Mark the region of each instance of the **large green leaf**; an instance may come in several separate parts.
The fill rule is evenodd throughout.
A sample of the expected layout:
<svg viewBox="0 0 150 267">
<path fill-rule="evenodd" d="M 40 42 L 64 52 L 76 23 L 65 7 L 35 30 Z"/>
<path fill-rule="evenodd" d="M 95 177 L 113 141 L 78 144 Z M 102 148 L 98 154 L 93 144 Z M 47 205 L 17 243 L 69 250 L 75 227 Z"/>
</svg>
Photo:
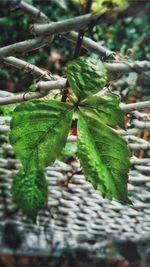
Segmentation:
<svg viewBox="0 0 150 267">
<path fill-rule="evenodd" d="M 81 163 L 85 177 L 92 183 L 94 187 L 100 189 L 103 195 L 111 199 L 115 198 L 121 202 L 121 203 L 125 203 L 129 202 L 127 194 L 127 183 L 129 167 L 129 162 L 130 152 L 127 146 L 126 141 L 113 130 L 104 124 L 99 120 L 86 116 L 80 111 L 79 113 L 78 130 L 78 153 Z"/>
<path fill-rule="evenodd" d="M 123 113 L 120 107 L 119 106 L 119 101 L 117 97 L 113 95 L 109 94 L 101 96 L 91 96 L 80 103 L 80 107 L 82 107 L 84 111 L 84 113 L 91 113 L 91 112 L 99 118 L 104 123 L 109 125 L 110 126 L 114 127 L 118 124 L 121 128 L 125 128 Z"/>
<path fill-rule="evenodd" d="M 73 112 L 73 107 L 67 104 L 55 101 L 54 100 L 42 102 L 38 100 L 33 101 L 19 105 L 15 110 L 11 124 L 10 141 L 12 145 L 17 156 L 21 159 L 24 169 L 26 173 L 34 170 L 41 169 L 51 164 L 56 158 L 60 153 L 66 141 L 68 133 L 71 123 Z"/>
<path fill-rule="evenodd" d="M 83 99 L 99 91 L 106 85 L 107 79 L 107 75 L 106 70 L 103 64 L 98 57 L 94 56 L 88 57 L 90 56 L 83 56 L 76 59 L 74 60 L 68 64 L 67 69 L 67 77 L 70 85 L 73 91 L 73 92 L 77 98 L 79 100 Z"/>
<path fill-rule="evenodd" d="M 47 183 L 45 177 L 40 171 L 32 172 L 27 175 L 24 172 L 22 168 L 13 180 L 12 189 L 12 196 L 14 201 L 18 207 L 19 208 L 27 215 L 33 219 L 35 219 L 38 211 L 42 208 L 47 199 L 48 188 Z"/>
</svg>

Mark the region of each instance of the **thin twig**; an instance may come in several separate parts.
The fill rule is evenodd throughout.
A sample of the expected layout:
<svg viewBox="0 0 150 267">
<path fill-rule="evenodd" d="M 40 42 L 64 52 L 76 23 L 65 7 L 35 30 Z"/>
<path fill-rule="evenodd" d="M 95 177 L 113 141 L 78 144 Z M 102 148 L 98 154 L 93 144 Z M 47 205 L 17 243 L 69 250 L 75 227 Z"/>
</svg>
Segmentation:
<svg viewBox="0 0 150 267">
<path fill-rule="evenodd" d="M 3 47 L 0 48 L 0 58 L 2 58 L 16 55 L 20 54 L 24 54 L 31 51 L 35 50 L 47 45 L 48 44 L 52 41 L 52 37 L 48 36 L 50 37 L 44 37 L 46 38 L 41 37 L 37 37 L 32 39 L 27 40 L 13 44 Z"/>
<path fill-rule="evenodd" d="M 41 98 L 45 95 L 40 93 L 42 92 L 25 92 L 27 93 L 22 93 L 17 95 L 4 98 L 0 98 L 0 105 L 4 105 L 8 104 L 19 103 L 33 99 L 36 99 Z"/>
<path fill-rule="evenodd" d="M 87 37 L 84 37 L 82 43 L 83 48 L 87 49 L 87 50 L 97 53 L 102 58 L 114 58 L 115 54 L 116 53 L 100 45 L 91 39 Z M 64 35 L 61 36 L 63 37 L 75 43 L 76 43 L 78 36 L 78 34 L 77 33 L 72 31 L 73 32 L 68 33 Z"/>
<path fill-rule="evenodd" d="M 47 71 L 44 71 L 38 67 L 25 61 L 12 56 L 11 57 L 7 57 L 3 59 L 3 62 L 4 64 L 12 66 L 20 70 L 24 70 L 24 71 L 29 73 L 30 74 L 31 74 L 36 78 L 39 80 L 40 79 L 46 80 L 50 80 L 52 79 L 48 73 Z"/>
<path fill-rule="evenodd" d="M 113 73 L 125 73 L 136 72 L 140 73 L 138 72 L 143 72 L 150 71 L 150 62 L 145 60 L 143 61 L 136 61 L 132 62 L 126 61 L 113 61 L 109 63 L 110 62 L 107 62 L 105 63 L 107 70 Z"/>
<path fill-rule="evenodd" d="M 74 17 L 76 18 L 67 19 L 62 21 L 54 22 L 42 25 L 36 24 L 33 25 L 32 32 L 37 34 L 38 35 L 47 35 L 65 33 L 74 30 L 78 31 L 84 29 L 89 26 L 92 21 L 94 22 L 95 21 L 100 17 L 101 13 L 97 13 L 93 14 L 90 13 L 85 15 Z"/>
<path fill-rule="evenodd" d="M 140 102 L 129 104 L 121 104 L 120 106 L 124 113 L 127 113 L 135 110 L 148 109 L 150 108 L 150 101 L 142 101 L 144 102 Z"/>
<path fill-rule="evenodd" d="M 41 81 L 37 83 L 36 88 L 39 91 L 35 92 L 28 92 L 20 94 L 16 96 L 17 95 L 6 97 L 1 97 L 0 100 L 0 105 L 10 104 L 14 103 L 18 103 L 26 101 L 33 99 L 41 98 L 49 93 L 49 91 L 57 89 L 61 89 L 60 90 L 64 88 L 66 81 L 67 80 L 62 78 L 57 81 L 51 81 L 47 82 Z"/>
<path fill-rule="evenodd" d="M 19 8 L 25 13 L 32 16 L 32 18 L 33 18 L 37 19 L 40 23 L 44 22 L 46 22 L 44 23 L 49 22 L 49 20 L 47 16 L 45 14 L 35 7 L 24 1 L 21 1 L 19 5 Z"/>
</svg>

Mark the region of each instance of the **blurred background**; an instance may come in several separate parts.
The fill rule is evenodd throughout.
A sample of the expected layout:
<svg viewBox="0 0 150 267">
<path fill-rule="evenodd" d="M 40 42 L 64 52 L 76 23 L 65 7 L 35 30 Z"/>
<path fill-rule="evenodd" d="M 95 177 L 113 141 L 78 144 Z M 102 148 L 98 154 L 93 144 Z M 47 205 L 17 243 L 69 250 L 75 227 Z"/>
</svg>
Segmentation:
<svg viewBox="0 0 150 267">
<path fill-rule="evenodd" d="M 135 60 L 139 60 L 150 59 L 150 48 L 149 44 L 150 36 L 149 22 L 150 18 L 149 14 L 150 10 L 150 6 L 149 1 L 144 0 L 140 1 L 132 0 L 130 4 L 130 8 L 112 23 L 105 23 L 95 26 L 92 32 L 85 34 L 97 42 L 114 51 L 122 58 L 129 58 Z M 73 44 L 64 38 L 56 36 L 53 42 L 48 46 L 37 51 L 30 52 L 29 55 L 22 55 L 21 58 L 42 68 L 48 69 L 54 74 L 64 75 L 66 63 L 73 58 Z M 22 14 L 20 10 L 9 8 L 8 4 L 5 4 L 6 1 L 1 1 L 0 18 L 0 47 L 27 39 L 32 38 L 29 32 L 29 25 L 33 22 L 31 17 Z M 47 0 L 43 1 L 39 0 L 29 0 L 26 2 L 33 4 L 41 10 L 53 21 L 57 21 L 73 17 L 81 14 L 82 10 L 81 6 L 73 0 Z M 3 66 L 0 70 L 0 90 L 6 90 L 12 92 L 16 92 L 28 90 L 32 82 L 32 77 L 14 69 L 9 67 Z M 132 82 L 126 92 L 127 96 L 138 93 L 134 91 L 135 84 L 132 77 Z M 138 86 L 142 85 L 142 86 L 146 87 L 148 82 L 146 78 L 138 77 Z M 140 94 L 141 100 L 147 99 L 147 92 Z M 85 53 L 84 49 L 81 53 Z M 124 84 L 125 88 L 128 86 Z"/>
</svg>

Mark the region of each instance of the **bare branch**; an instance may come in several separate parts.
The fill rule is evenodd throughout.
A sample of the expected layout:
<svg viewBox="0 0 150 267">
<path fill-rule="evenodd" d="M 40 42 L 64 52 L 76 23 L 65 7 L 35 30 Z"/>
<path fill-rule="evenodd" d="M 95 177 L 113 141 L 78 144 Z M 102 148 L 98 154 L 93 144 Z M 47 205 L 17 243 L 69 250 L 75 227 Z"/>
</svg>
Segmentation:
<svg viewBox="0 0 150 267">
<path fill-rule="evenodd" d="M 37 34 L 38 35 L 47 35 L 63 33 L 69 32 L 73 30 L 79 30 L 84 29 L 90 25 L 90 23 L 93 23 L 97 21 L 98 24 L 98 18 L 103 14 L 99 13 L 95 13 L 93 14 L 88 14 L 80 16 L 75 17 L 70 19 L 62 20 L 64 21 L 53 22 L 46 24 L 41 25 L 37 24 L 34 24 L 32 30 L 32 32 Z"/>
<path fill-rule="evenodd" d="M 32 18 L 34 17 L 36 19 L 41 23 L 42 22 L 49 22 L 49 20 L 47 16 L 42 12 L 38 9 L 28 3 L 24 1 L 21 1 L 19 5 L 20 9 L 25 13 L 27 13 L 27 14 L 32 16 Z"/>
<path fill-rule="evenodd" d="M 38 82 L 36 87 L 38 91 L 36 92 L 28 92 L 20 94 L 16 96 L 17 95 L 6 97 L 4 97 L 0 98 L 0 105 L 10 104 L 14 103 L 18 103 L 30 100 L 32 99 L 41 98 L 48 94 L 49 92 L 50 91 L 56 89 L 63 89 L 66 83 L 66 79 L 63 79 L 63 78 L 56 81 L 52 81 L 46 82 L 42 81 Z"/>
<path fill-rule="evenodd" d="M 55 22 L 43 25 L 34 25 L 32 31 L 38 35 L 47 35 L 52 34 L 65 33 L 73 30 L 77 30 L 78 31 L 82 29 L 86 29 L 89 25 L 93 25 L 93 26 L 97 24 L 101 21 L 107 21 L 107 22 L 117 17 L 117 15 L 121 13 L 125 10 L 127 6 L 123 6 L 125 7 L 114 8 L 116 9 L 106 11 L 104 12 L 100 12 L 87 14 L 73 18 L 57 22 Z"/>
<path fill-rule="evenodd" d="M 114 61 L 111 63 L 105 62 L 104 64 L 107 70 L 111 73 L 126 73 L 135 71 L 139 72 L 139 70 L 144 72 L 145 71 L 150 70 L 150 62 L 146 61 L 124 62 L 118 62 Z M 6 55 L 9 54 L 13 54 L 14 51 L 16 55 L 17 54 L 28 50 L 29 51 L 39 48 L 40 47 L 35 47 L 33 48 L 32 44 L 28 41 L 32 41 L 30 40 L 22 42 L 21 41 L 22 44 L 18 43 L 2 48 L 0 48 L 0 56 L 6 53 Z M 40 69 L 24 61 L 24 62 L 18 59 L 13 58 L 15 57 L 10 57 L 8 58 L 3 60 L 4 63 L 7 63 L 16 67 L 20 69 L 23 68 L 29 69 L 29 71 L 32 71 L 32 74 L 36 72 L 38 75 L 38 72 L 40 76 L 44 74 L 45 75 Z M 109 53 L 109 50 L 102 49 L 102 47 L 98 45 L 97 46 L 97 50 L 99 46 L 99 50 L 100 54 L 106 57 L 113 55 L 113 53 Z M 92 42 L 96 44 L 93 40 Z M 17 53 L 17 49 L 18 47 L 18 51 Z M 24 51 L 23 49 L 24 46 Z M 15 48 L 15 52 L 14 50 Z"/>
<path fill-rule="evenodd" d="M 146 61 L 137 61 L 133 62 L 125 61 L 113 61 L 109 63 L 107 62 L 106 61 L 105 65 L 108 70 L 109 71 L 113 73 L 121 73 L 138 72 L 143 72 L 150 71 L 150 62 Z"/>
<path fill-rule="evenodd" d="M 2 97 L 5 98 L 3 97 L 13 96 L 14 94 L 7 91 L 0 90 L 0 97 Z"/>
<path fill-rule="evenodd" d="M 19 8 L 25 13 L 28 15 L 29 15 L 33 18 L 37 19 L 41 24 L 43 22 L 48 23 L 49 21 L 49 20 L 46 15 L 37 8 L 32 5 L 31 5 L 25 1 L 21 0 L 4 0 L 10 9 L 10 10 L 14 10 Z"/>
<path fill-rule="evenodd" d="M 91 39 L 87 37 L 84 37 L 83 39 L 82 46 L 86 49 L 90 51 L 98 53 L 102 58 L 114 58 L 115 60 L 115 52 L 112 51 L 100 45 Z M 72 32 L 69 33 L 65 35 L 63 35 L 65 38 L 75 43 L 76 43 L 78 37 L 78 33 L 72 31 Z"/>
<path fill-rule="evenodd" d="M 144 102 L 140 102 L 129 104 L 121 104 L 120 106 L 124 113 L 127 113 L 131 111 L 145 109 L 149 109 L 150 107 L 150 101 L 142 101 Z"/>
<path fill-rule="evenodd" d="M 49 75 L 47 71 L 44 71 L 36 66 L 25 61 L 17 58 L 15 57 L 7 57 L 3 59 L 3 62 L 4 64 L 12 66 L 20 70 L 25 70 L 23 71 L 30 73 L 28 74 L 32 74 L 36 79 L 50 80 L 52 79 Z"/>
<path fill-rule="evenodd" d="M 0 98 L 0 105 L 4 105 L 8 104 L 19 103 L 29 100 L 43 97 L 45 95 L 39 92 L 26 92 L 28 93 L 23 93 L 21 94 L 8 97 L 4 98 Z"/>
<path fill-rule="evenodd" d="M 44 37 L 39 37 L 32 39 L 27 40 L 13 44 L 8 46 L 2 47 L 0 49 L 0 58 L 12 56 L 20 54 L 24 54 L 31 51 L 38 49 L 48 44 L 52 41 L 52 37 L 48 36 L 50 37 L 42 38 Z"/>
<path fill-rule="evenodd" d="M 66 83 L 67 80 L 64 78 L 59 78 L 59 79 L 52 81 L 46 81 L 48 82 L 42 81 L 38 82 L 36 86 L 37 90 L 42 92 L 46 92 L 50 90 L 57 89 L 63 89 L 65 87 Z"/>
<path fill-rule="evenodd" d="M 98 22 L 99 19 L 104 16 L 107 12 L 103 13 L 99 13 L 89 14 L 77 17 L 62 21 L 49 23 L 49 24 L 34 25 L 32 30 L 39 34 L 47 34 L 51 35 L 52 34 L 68 32 L 73 29 L 81 31 L 82 27 L 87 27 L 91 23 Z M 25 53 L 39 48 L 45 45 L 51 41 L 53 37 L 49 36 L 50 37 L 42 38 L 44 37 L 39 38 L 39 37 L 7 46 L 0 48 L 0 58 L 15 55 L 19 53 Z M 118 61 L 117 60 L 110 62 L 106 62 L 105 65 L 109 72 L 114 73 L 126 73 L 136 71 L 134 72 L 139 72 L 150 71 L 150 62 L 146 61 L 138 61 L 134 62 L 124 61 Z M 112 57 L 114 59 L 118 59 L 115 57 L 115 53 L 101 46 L 92 40 L 84 36 L 83 43 L 83 47 L 89 50 L 97 52 L 103 59 Z M 31 5 L 21 0 L 19 7 L 26 11 L 27 11 L 33 15 L 39 15 L 39 10 Z M 71 41 L 75 42 L 77 38 L 77 33 L 71 32 L 64 36 Z M 41 18 L 46 19 L 46 16 L 42 13 L 40 13 Z"/>
</svg>

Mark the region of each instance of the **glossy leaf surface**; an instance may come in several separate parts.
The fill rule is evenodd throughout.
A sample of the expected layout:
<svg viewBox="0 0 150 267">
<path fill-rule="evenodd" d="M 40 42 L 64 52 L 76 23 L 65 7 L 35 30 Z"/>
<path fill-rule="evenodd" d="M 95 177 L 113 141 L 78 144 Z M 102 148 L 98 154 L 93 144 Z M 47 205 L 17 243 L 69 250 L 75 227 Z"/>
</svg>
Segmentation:
<svg viewBox="0 0 150 267">
<path fill-rule="evenodd" d="M 107 126 L 102 122 L 89 116 L 85 116 L 82 112 L 79 112 L 78 131 L 78 156 L 79 156 L 85 177 L 92 183 L 94 187 L 99 189 L 102 193 L 102 194 L 110 199 L 114 198 L 118 200 L 122 203 L 127 203 L 129 202 L 127 194 L 127 185 L 128 173 L 130 164 L 129 162 L 130 152 L 127 146 L 126 141 L 113 130 Z"/>
<path fill-rule="evenodd" d="M 19 105 L 15 110 L 11 124 L 10 141 L 18 158 L 21 159 L 26 174 L 32 170 L 38 170 L 43 168 L 51 164 L 56 158 L 60 153 L 66 141 L 68 133 L 71 123 L 73 111 L 71 106 L 67 104 L 51 100 L 51 101 L 42 102 L 38 100 L 33 101 Z"/>
<path fill-rule="evenodd" d="M 16 204 L 25 214 L 33 219 L 35 219 L 38 211 L 43 207 L 47 199 L 48 186 L 44 175 L 40 172 L 39 171 L 33 172 L 27 175 L 24 172 L 22 168 L 13 180 L 12 189 L 12 193 L 13 199 Z"/>
<path fill-rule="evenodd" d="M 103 64 L 98 57 L 94 56 L 89 57 L 87 56 L 83 56 L 74 60 L 68 64 L 67 71 L 67 77 L 70 85 L 73 91 L 73 92 L 77 98 L 79 100 L 83 99 L 99 91 L 106 85 L 107 81 L 107 75 L 106 70 Z"/>
<path fill-rule="evenodd" d="M 121 128 L 125 128 L 123 113 L 120 107 L 119 106 L 119 101 L 117 97 L 113 95 L 109 94 L 101 96 L 91 96 L 80 103 L 80 107 L 82 107 L 85 113 L 93 113 L 93 115 L 95 115 L 104 123 L 112 127 L 114 127 L 118 124 Z"/>
</svg>

